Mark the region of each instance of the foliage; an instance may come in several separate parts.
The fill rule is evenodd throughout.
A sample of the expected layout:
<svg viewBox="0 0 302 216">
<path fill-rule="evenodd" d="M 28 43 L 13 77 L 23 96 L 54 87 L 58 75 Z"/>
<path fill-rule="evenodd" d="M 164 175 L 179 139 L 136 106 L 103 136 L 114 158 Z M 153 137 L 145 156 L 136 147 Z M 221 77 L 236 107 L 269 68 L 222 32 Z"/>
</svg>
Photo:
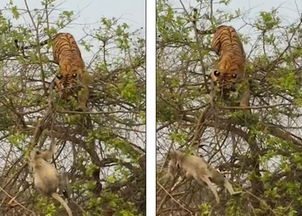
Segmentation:
<svg viewBox="0 0 302 216">
<path fill-rule="evenodd" d="M 55 165 L 62 172 L 66 172 L 70 182 L 71 199 L 69 203 L 75 215 L 145 215 L 145 154 L 144 150 L 145 124 L 145 60 L 144 41 L 140 31 L 130 31 L 128 25 L 115 18 L 101 18 L 97 28 L 87 31 L 82 39 L 78 42 L 90 76 L 88 109 L 86 113 L 75 112 L 74 108 L 78 103 L 77 99 L 71 97 L 68 101 L 62 99 L 56 91 L 51 91 L 50 86 L 59 67 L 53 61 L 50 39 L 47 45 L 41 46 L 41 42 L 52 37 L 58 32 L 62 32 L 74 22 L 75 11 L 61 11 L 56 0 L 43 0 L 40 8 L 30 9 L 30 1 L 24 8 L 18 8 L 12 0 L 0 14 L 0 71 L 1 75 L 0 86 L 0 112 L 5 113 L 0 116 L 0 189 L 6 192 L 0 194 L 0 215 L 64 215 L 64 209 L 54 200 L 38 194 L 33 188 L 31 175 L 27 165 L 26 156 L 34 137 L 34 132 L 39 120 L 45 118 L 49 105 L 49 99 L 54 104 L 53 117 L 51 121 L 43 125 L 43 131 L 39 137 L 38 148 L 47 149 L 53 137 L 57 144 L 57 150 L 55 158 Z M 21 48 L 28 45 L 28 49 Z"/>
<path fill-rule="evenodd" d="M 158 179 L 162 187 L 157 187 L 157 215 L 301 215 L 301 140 L 301 85 L 302 59 L 301 20 L 296 20 L 289 24 L 284 24 L 277 9 L 259 12 L 256 18 L 243 26 L 238 26 L 239 19 L 246 20 L 240 10 L 221 10 L 231 1 L 190 1 L 190 5 L 182 1 L 158 0 L 157 5 L 157 131 L 158 142 L 157 149 Z M 250 101 L 251 111 L 245 111 L 233 106 L 233 101 L 217 100 L 212 107 L 210 103 L 211 82 L 209 74 L 219 58 L 211 49 L 212 34 L 201 33 L 215 28 L 220 25 L 231 25 L 237 28 L 242 39 L 248 60 L 246 69 L 251 97 Z M 237 190 L 243 190 L 241 197 L 232 197 L 224 190 L 220 191 L 221 204 L 217 205 L 208 189 L 197 184 L 194 180 L 167 182 L 164 177 L 167 171 L 166 153 L 173 148 L 188 150 L 202 156 L 213 166 L 223 171 Z"/>
</svg>

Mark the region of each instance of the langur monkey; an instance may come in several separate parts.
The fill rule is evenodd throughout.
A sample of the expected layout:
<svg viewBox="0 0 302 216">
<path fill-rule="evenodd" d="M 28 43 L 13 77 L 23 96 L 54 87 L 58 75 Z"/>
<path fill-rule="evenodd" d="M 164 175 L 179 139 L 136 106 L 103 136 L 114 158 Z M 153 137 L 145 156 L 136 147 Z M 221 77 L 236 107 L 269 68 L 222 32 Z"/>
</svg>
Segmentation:
<svg viewBox="0 0 302 216">
<path fill-rule="evenodd" d="M 53 166 L 48 162 L 45 160 L 52 158 L 53 155 L 55 151 L 55 145 L 56 144 L 52 143 L 49 150 L 47 151 L 43 151 L 41 152 L 36 149 L 32 150 L 30 154 L 30 165 L 32 169 L 33 174 L 34 184 L 37 190 L 46 195 L 51 196 L 62 204 L 66 210 L 69 216 L 72 216 L 72 213 L 66 202 L 60 196 L 56 191 L 61 185 L 61 178 L 55 167 Z"/>
<path fill-rule="evenodd" d="M 239 193 L 234 191 L 232 186 L 229 182 L 219 171 L 212 167 L 202 158 L 197 156 L 191 155 L 186 154 L 182 152 L 176 150 L 169 153 L 170 161 L 169 160 L 168 171 L 169 175 L 175 177 L 178 169 L 179 169 L 185 173 L 186 177 L 193 177 L 199 184 L 204 185 L 204 183 L 207 185 L 214 195 L 218 204 L 220 201 L 217 192 L 216 188 L 211 184 L 214 183 L 220 186 L 224 186 L 228 191 L 232 195 Z"/>
</svg>

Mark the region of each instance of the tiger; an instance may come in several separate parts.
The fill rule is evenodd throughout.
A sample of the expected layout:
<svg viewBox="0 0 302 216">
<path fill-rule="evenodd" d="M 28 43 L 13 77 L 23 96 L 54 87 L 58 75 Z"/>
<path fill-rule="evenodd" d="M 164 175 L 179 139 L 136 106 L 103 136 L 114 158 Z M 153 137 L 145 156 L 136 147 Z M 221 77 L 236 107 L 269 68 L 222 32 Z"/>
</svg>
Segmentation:
<svg viewBox="0 0 302 216">
<path fill-rule="evenodd" d="M 236 31 L 233 27 L 229 26 L 223 26 L 218 27 L 215 31 L 211 46 L 213 50 L 219 55 L 218 63 L 216 69 L 211 73 L 211 77 L 214 82 L 218 83 L 218 85 L 222 86 L 236 83 L 238 80 L 243 78 L 243 74 L 245 73 L 245 69 L 246 57 L 241 41 Z"/>
<path fill-rule="evenodd" d="M 78 95 L 79 109 L 82 110 L 86 109 L 87 102 L 89 94 L 88 85 L 91 79 L 85 69 L 85 65 L 83 60 L 78 46 L 73 36 L 69 33 L 58 33 L 53 37 L 45 40 L 39 43 L 39 46 L 43 46 L 47 44 L 52 44 L 53 58 L 55 63 L 59 65 L 59 72 L 56 76 L 53 83 L 55 87 L 60 93 L 63 98 L 68 98 L 69 96 L 77 94 Z M 25 54 L 25 50 L 38 46 L 34 44 L 31 44 L 26 46 L 20 45 L 18 40 L 16 38 L 14 41 L 16 49 L 21 52 L 24 58 L 29 58 Z"/>
<path fill-rule="evenodd" d="M 229 26 L 221 25 L 215 30 L 211 45 L 213 51 L 215 51 L 219 58 L 216 68 L 211 74 L 211 78 L 213 82 L 217 84 L 219 88 L 221 88 L 225 90 L 223 94 L 229 94 L 228 90 L 234 90 L 234 84 L 239 83 L 247 82 L 246 77 L 245 71 L 246 65 L 246 55 L 241 41 L 236 31 L 233 27 Z M 242 107 L 249 107 L 249 91 L 245 86 L 241 94 L 240 105 Z"/>
<path fill-rule="evenodd" d="M 59 65 L 59 72 L 56 76 L 55 81 L 55 86 L 59 91 L 64 99 L 72 95 L 76 92 L 78 93 L 78 100 L 80 109 L 85 109 L 87 104 L 88 96 L 89 93 L 87 85 L 87 79 L 88 75 L 85 69 L 85 65 L 78 46 L 74 38 L 71 34 L 67 33 L 59 33 L 52 39 L 52 46 L 54 62 Z M 77 88 L 81 88 L 80 92 Z"/>
</svg>

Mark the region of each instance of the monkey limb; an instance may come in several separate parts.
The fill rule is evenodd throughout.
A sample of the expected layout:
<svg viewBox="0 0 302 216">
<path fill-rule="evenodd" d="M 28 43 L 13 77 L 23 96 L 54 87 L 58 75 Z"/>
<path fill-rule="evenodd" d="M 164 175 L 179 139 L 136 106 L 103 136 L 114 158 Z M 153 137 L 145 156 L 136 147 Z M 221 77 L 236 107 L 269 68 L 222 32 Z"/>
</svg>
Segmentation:
<svg viewBox="0 0 302 216">
<path fill-rule="evenodd" d="M 61 182 L 59 173 L 57 171 L 54 166 L 53 166 L 48 162 L 46 160 L 51 158 L 53 155 L 55 151 L 55 145 L 56 144 L 52 143 L 49 150 L 41 152 L 35 149 L 31 152 L 30 157 L 30 165 L 32 169 L 33 173 L 34 184 L 37 190 L 46 195 L 51 196 L 62 204 L 69 216 L 72 216 L 72 213 L 66 202 L 61 198 L 59 194 L 55 193 L 60 186 Z"/>
<path fill-rule="evenodd" d="M 177 164 L 174 158 L 170 160 L 168 166 L 168 177 L 175 177 L 177 173 Z"/>
<path fill-rule="evenodd" d="M 70 208 L 69 207 L 65 201 L 61 198 L 59 194 L 55 193 L 52 193 L 51 196 L 55 199 L 60 202 L 65 209 L 68 214 L 68 216 L 73 216 L 73 215 Z"/>
<path fill-rule="evenodd" d="M 215 197 L 218 204 L 220 201 L 216 188 L 211 184 L 214 183 L 217 185 L 225 187 L 231 195 L 235 194 L 232 186 L 229 182 L 219 171 L 212 167 L 208 164 L 206 162 L 203 158 L 191 155 L 188 155 L 182 152 L 178 151 L 172 151 L 169 155 L 170 158 L 168 171 L 171 176 L 175 176 L 177 169 L 183 171 L 186 177 L 193 177 L 199 184 L 204 185 L 204 183 L 207 185 Z"/>
<path fill-rule="evenodd" d="M 230 194 L 231 195 L 235 194 L 234 190 L 232 186 L 228 180 L 228 179 L 223 176 L 223 174 L 222 174 L 216 169 L 212 167 L 209 167 L 210 175 L 211 175 L 210 177 L 211 181 L 217 185 L 222 186 L 227 189 L 227 190 Z"/>
</svg>

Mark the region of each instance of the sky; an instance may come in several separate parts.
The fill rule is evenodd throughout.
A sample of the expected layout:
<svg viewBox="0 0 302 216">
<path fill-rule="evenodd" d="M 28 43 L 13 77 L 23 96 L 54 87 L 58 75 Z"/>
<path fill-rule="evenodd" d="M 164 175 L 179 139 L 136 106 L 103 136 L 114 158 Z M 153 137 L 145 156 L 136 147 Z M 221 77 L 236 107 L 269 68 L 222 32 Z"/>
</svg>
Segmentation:
<svg viewBox="0 0 302 216">
<path fill-rule="evenodd" d="M 75 22 L 82 24 L 89 24 L 93 25 L 102 17 L 110 18 L 111 17 L 119 18 L 123 22 L 127 23 L 133 31 L 137 29 L 144 28 L 145 18 L 144 0 L 85 0 L 87 1 L 79 0 L 64 0 L 60 7 L 64 10 L 73 10 L 79 12 L 79 16 Z"/>
<path fill-rule="evenodd" d="M 224 24 L 233 26 L 242 34 L 249 35 L 251 39 L 247 45 L 246 43 L 245 47 L 246 53 L 250 53 L 249 52 L 252 47 L 250 46 L 257 37 L 259 33 L 255 32 L 255 30 L 250 26 L 245 25 L 245 22 L 249 23 L 253 23 L 259 15 L 261 11 L 271 11 L 272 8 L 278 9 L 278 15 L 281 19 L 282 24 L 287 25 L 297 22 L 302 16 L 302 0 L 231 0 L 229 5 L 225 6 L 220 3 L 217 3 L 221 0 L 214 0 L 214 12 L 218 9 L 227 12 L 231 12 L 239 9 L 243 15 L 237 19 L 233 20 L 229 23 L 224 23 Z M 183 2 L 187 9 L 190 7 L 195 7 L 200 4 L 195 1 L 197 0 L 168 0 L 177 8 L 182 8 L 180 1 Z M 206 1 L 209 2 L 209 0 Z"/>
<path fill-rule="evenodd" d="M 113 17 L 120 18 L 124 22 L 128 23 L 132 29 L 136 29 L 144 27 L 145 9 L 144 10 L 145 4 L 144 0 L 85 0 L 87 1 L 79 0 L 58 0 L 54 2 L 59 5 L 59 9 L 64 10 L 71 10 L 79 13 L 79 17 L 77 18 L 76 23 L 83 24 L 94 24 L 102 17 Z M 40 0 L 27 0 L 28 4 L 31 9 L 37 8 L 41 8 Z M 12 0 L 18 7 L 25 8 L 24 0 Z M 0 9 L 4 8 L 4 7 L 10 0 L 0 0 Z"/>
<path fill-rule="evenodd" d="M 75 15 L 75 19 L 69 26 L 60 32 L 68 32 L 74 35 L 77 40 L 81 39 L 85 34 L 85 32 L 90 32 L 94 28 L 100 27 L 99 21 L 102 17 L 111 18 L 118 18 L 121 23 L 127 23 L 129 27 L 130 32 L 140 29 L 140 35 L 144 38 L 145 26 L 145 4 L 144 0 L 85 0 L 87 1 L 79 0 L 56 0 L 55 4 L 60 11 L 74 11 Z M 28 5 L 31 10 L 37 8 L 42 9 L 41 2 L 40 0 L 27 0 Z M 25 5 L 24 0 L 11 0 L 16 4 L 19 9 L 25 9 Z M 80 48 L 83 56 L 86 60 L 90 59 L 93 54 L 89 53 L 84 50 Z M 26 20 L 20 19 L 16 22 L 19 24 L 27 23 L 31 23 L 28 16 L 26 16 Z M 9 0 L 0 0 L 0 9 L 2 9 L 8 4 Z"/>
<path fill-rule="evenodd" d="M 261 11 L 271 11 L 273 8 L 278 10 L 278 15 L 280 16 L 282 24 L 288 25 L 293 23 L 300 19 L 302 11 L 302 0 L 247 0 L 239 1 L 233 0 L 230 5 L 229 5 L 224 9 L 227 11 L 231 11 L 240 8 L 244 15 L 243 17 L 245 21 L 249 22 L 253 20 L 258 16 Z M 239 22 L 238 25 L 240 25 L 241 24 Z M 241 23 L 242 26 L 244 24 L 242 23 Z"/>
<path fill-rule="evenodd" d="M 259 36 L 259 31 L 258 33 L 250 26 L 245 25 L 244 21 L 249 23 L 253 23 L 262 11 L 270 11 L 277 8 L 278 12 L 278 16 L 279 16 L 283 25 L 289 25 L 293 23 L 297 23 L 297 20 L 301 19 L 302 7 L 302 0 L 242 0 L 240 1 L 236 0 L 232 0 L 230 5 L 224 7 L 224 10 L 229 11 L 233 11 L 239 8 L 243 13 L 243 17 L 241 17 L 235 21 L 228 24 L 232 25 L 242 33 L 246 35 L 249 35 L 252 41 L 250 41 L 251 43 L 245 45 L 246 53 L 249 53 L 254 40 Z"/>
<path fill-rule="evenodd" d="M 222 4 L 219 4 L 218 5 L 219 0 L 214 0 L 214 11 L 217 7 L 219 5 L 220 9 L 224 10 L 227 12 L 233 11 L 239 8 L 241 11 L 245 11 L 245 16 L 250 19 L 254 19 L 258 15 L 260 11 L 268 11 L 273 8 L 278 8 L 279 13 L 281 16 L 284 22 L 288 24 L 293 22 L 293 20 L 297 19 L 301 16 L 302 10 L 302 0 L 231 0 L 229 5 L 221 8 Z M 186 6 L 190 6 L 194 7 L 197 4 L 195 0 L 181 0 Z M 181 7 L 180 0 L 168 0 L 171 2 L 177 7 Z"/>
<path fill-rule="evenodd" d="M 259 14 L 260 11 L 267 11 L 271 9 L 272 8 L 278 8 L 279 13 L 281 16 L 285 24 L 287 23 L 288 24 L 293 22 L 293 19 L 296 19 L 301 15 L 302 11 L 302 0 L 247 0 L 237 1 L 233 0 L 230 5 L 230 9 L 235 7 L 240 8 L 244 11 L 249 11 L 249 17 L 252 17 L 251 18 L 255 15 Z"/>
<path fill-rule="evenodd" d="M 59 4 L 59 9 L 64 10 L 71 10 L 75 11 L 77 17 L 73 25 L 67 30 L 71 33 L 79 37 L 83 35 L 85 31 L 97 25 L 98 20 L 102 17 L 108 17 L 106 18 L 114 17 L 119 18 L 122 22 L 126 22 L 132 31 L 142 28 L 142 35 L 145 30 L 145 0 L 85 0 L 87 1 L 79 0 L 57 0 L 56 3 Z M 243 11 L 245 11 L 245 18 L 249 21 L 254 19 L 258 15 L 260 11 L 266 11 L 272 8 L 280 7 L 279 9 L 283 22 L 288 24 L 298 19 L 302 11 L 302 0 L 232 0 L 230 5 L 222 8 L 223 10 L 230 11 L 240 8 Z M 41 8 L 40 4 L 40 0 L 27 0 L 30 8 Z M 195 6 L 193 5 L 197 2 L 194 0 L 181 0 L 187 5 Z M 24 8 L 24 0 L 13 0 L 19 7 Z M 8 0 L 0 0 L 0 9 L 10 1 Z M 180 0 L 169 0 L 176 5 L 180 5 Z M 236 23 L 235 26 L 240 27 L 241 23 Z M 214 0 L 214 2 L 218 2 L 218 0 Z"/>
</svg>

